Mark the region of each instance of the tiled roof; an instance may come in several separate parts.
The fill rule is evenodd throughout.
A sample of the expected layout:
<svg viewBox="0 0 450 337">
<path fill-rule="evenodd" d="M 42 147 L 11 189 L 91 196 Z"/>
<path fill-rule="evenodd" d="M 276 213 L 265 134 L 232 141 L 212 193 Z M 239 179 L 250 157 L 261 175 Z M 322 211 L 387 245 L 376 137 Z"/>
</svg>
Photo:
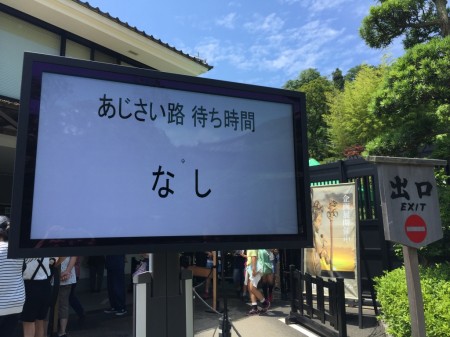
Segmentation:
<svg viewBox="0 0 450 337">
<path fill-rule="evenodd" d="M 186 53 L 173 47 L 168 44 L 163 42 L 159 39 L 157 39 L 151 35 L 149 35 L 144 31 L 140 30 L 136 27 L 130 25 L 126 22 L 121 21 L 118 17 L 115 18 L 108 13 L 102 11 L 97 7 L 91 6 L 88 2 L 84 2 L 79 0 L 71 0 L 74 2 L 82 6 L 91 10 L 104 17 L 117 23 L 122 26 L 135 32 L 136 33 L 141 35 L 153 42 L 157 43 L 199 64 L 204 67 L 207 67 L 209 71 L 213 66 L 208 65 L 205 61 L 197 57 L 193 57 Z"/>
<path fill-rule="evenodd" d="M 5 106 L 11 107 L 18 108 L 20 104 L 19 103 L 18 101 L 14 101 L 10 99 L 2 98 L 0 98 L 0 105 Z"/>
<path fill-rule="evenodd" d="M 19 108 L 19 103 L 5 98 L 0 97 L 0 134 L 16 135 L 17 129 L 17 120 L 18 116 L 17 112 Z"/>
</svg>

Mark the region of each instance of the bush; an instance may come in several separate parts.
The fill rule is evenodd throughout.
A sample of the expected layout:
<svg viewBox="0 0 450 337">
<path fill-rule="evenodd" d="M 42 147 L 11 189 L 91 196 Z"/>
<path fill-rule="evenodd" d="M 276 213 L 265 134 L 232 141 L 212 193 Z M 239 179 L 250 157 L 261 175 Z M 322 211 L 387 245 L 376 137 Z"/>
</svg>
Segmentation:
<svg viewBox="0 0 450 337">
<path fill-rule="evenodd" d="M 420 267 L 420 272 L 421 286 L 423 298 L 426 329 L 427 337 L 435 337 L 450 336 L 450 292 L 450 263 L 438 264 L 432 267 Z M 375 289 L 377 293 L 377 299 L 381 305 L 381 313 L 378 318 L 387 324 L 387 332 L 395 337 L 411 337 L 411 328 L 409 314 L 409 306 L 407 294 L 406 276 L 404 267 L 389 272 L 385 272 L 383 276 L 375 278 Z"/>
</svg>

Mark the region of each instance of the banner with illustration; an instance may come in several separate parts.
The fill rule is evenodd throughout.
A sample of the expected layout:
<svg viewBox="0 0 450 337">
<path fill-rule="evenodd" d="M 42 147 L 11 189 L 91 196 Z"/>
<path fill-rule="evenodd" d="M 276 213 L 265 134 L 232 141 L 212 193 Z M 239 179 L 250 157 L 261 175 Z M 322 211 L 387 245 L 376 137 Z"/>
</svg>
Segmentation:
<svg viewBox="0 0 450 337">
<path fill-rule="evenodd" d="M 314 248 L 309 248 L 305 249 L 304 260 L 304 271 L 314 276 L 319 276 L 325 279 L 341 277 L 344 278 L 346 298 L 358 299 L 357 266 L 357 242 L 356 237 L 357 219 L 356 188 L 355 183 L 345 183 L 345 184 L 318 186 L 311 187 L 312 203 L 313 240 Z"/>
</svg>

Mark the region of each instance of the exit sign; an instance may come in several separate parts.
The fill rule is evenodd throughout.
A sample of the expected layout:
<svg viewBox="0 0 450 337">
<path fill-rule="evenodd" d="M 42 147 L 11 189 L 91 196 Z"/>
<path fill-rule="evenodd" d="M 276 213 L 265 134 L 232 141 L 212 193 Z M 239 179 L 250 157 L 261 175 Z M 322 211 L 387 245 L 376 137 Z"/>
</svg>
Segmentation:
<svg viewBox="0 0 450 337">
<path fill-rule="evenodd" d="M 440 215 L 437 188 L 434 173 L 435 166 L 445 166 L 446 162 L 442 160 L 407 158 L 382 157 L 368 157 L 368 161 L 372 161 L 377 165 L 382 207 L 385 238 L 387 240 L 415 248 L 420 248 L 440 239 L 443 237 Z"/>
</svg>

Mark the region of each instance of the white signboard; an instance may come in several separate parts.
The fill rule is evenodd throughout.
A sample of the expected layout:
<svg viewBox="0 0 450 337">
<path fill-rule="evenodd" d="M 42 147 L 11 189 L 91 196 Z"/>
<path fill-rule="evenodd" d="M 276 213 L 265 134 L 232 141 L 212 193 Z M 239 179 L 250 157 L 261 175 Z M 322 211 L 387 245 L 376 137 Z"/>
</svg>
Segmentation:
<svg viewBox="0 0 450 337">
<path fill-rule="evenodd" d="M 381 197 L 385 238 L 391 241 L 415 248 L 420 248 L 440 239 L 443 237 L 439 208 L 439 204 L 436 183 L 434 173 L 434 167 L 445 163 L 446 161 L 421 159 L 378 157 L 369 157 L 368 161 L 374 161 L 377 166 Z"/>
<path fill-rule="evenodd" d="M 243 247 L 271 248 L 291 248 L 311 245 L 309 180 L 306 135 L 305 97 L 303 93 L 164 73 L 154 71 L 38 54 L 25 53 L 15 171 L 12 220 L 21 225 L 11 234 L 10 247 L 11 256 L 18 257 L 65 255 L 101 255 L 113 253 L 239 249 Z"/>
<path fill-rule="evenodd" d="M 272 234 L 297 234 L 296 194 L 292 118 L 292 106 L 285 104 L 189 92 L 56 74 L 45 73 L 42 80 L 41 99 L 31 239 L 60 238 L 193 235 Z M 70 218 L 70 228 L 61 226 L 62 220 Z"/>
</svg>

